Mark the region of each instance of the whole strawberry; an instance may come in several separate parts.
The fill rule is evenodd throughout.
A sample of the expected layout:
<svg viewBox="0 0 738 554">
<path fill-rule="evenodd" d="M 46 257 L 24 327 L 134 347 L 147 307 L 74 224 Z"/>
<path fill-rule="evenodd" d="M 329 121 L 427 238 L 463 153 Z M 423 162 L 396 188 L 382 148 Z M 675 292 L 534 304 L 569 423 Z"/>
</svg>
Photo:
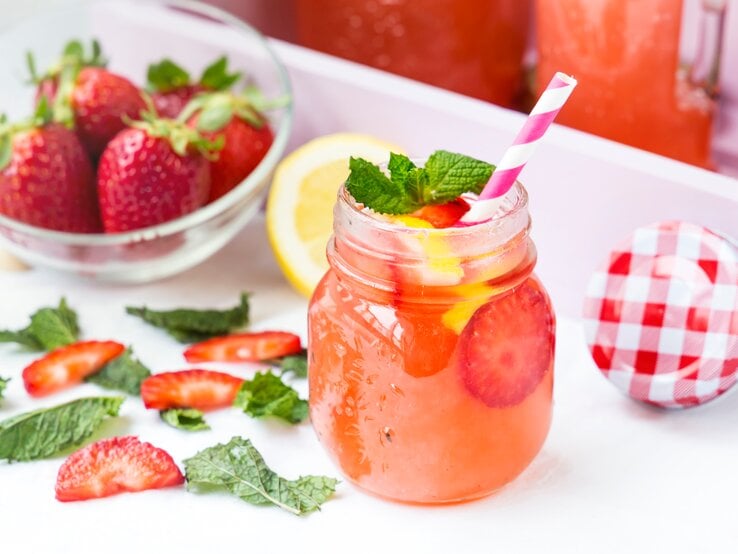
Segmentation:
<svg viewBox="0 0 738 554">
<path fill-rule="evenodd" d="M 172 220 L 192 212 L 206 203 L 210 188 L 210 170 L 207 156 L 220 145 L 205 139 L 194 130 L 181 123 L 172 120 L 160 119 L 149 113 L 144 120 L 133 123 L 130 128 L 123 130 L 108 144 L 99 161 L 97 186 L 103 225 L 107 233 L 123 232 L 148 227 Z"/>
<path fill-rule="evenodd" d="M 191 102 L 182 114 L 181 118 L 187 118 L 190 125 L 212 140 L 222 140 L 224 145 L 211 164 L 211 190 L 209 200 L 211 202 L 221 197 L 237 186 L 250 174 L 266 155 L 273 141 L 273 133 L 265 118 L 259 110 L 263 107 L 270 107 L 280 105 L 281 101 L 271 102 L 266 100 L 258 93 L 252 89 L 240 95 L 224 92 L 200 95 Z"/>
<path fill-rule="evenodd" d="M 101 228 L 96 197 L 94 172 L 87 154 L 75 133 L 64 126 L 51 121 L 51 112 L 45 99 L 41 99 L 33 118 L 26 122 L 14 125 L 7 124 L 0 116 L 0 213 L 28 224 L 53 230 L 83 233 L 99 232 Z"/>
<path fill-rule="evenodd" d="M 226 57 L 221 57 L 206 68 L 197 82 L 193 82 L 189 73 L 170 59 L 164 59 L 159 62 L 148 67 L 147 76 L 147 88 L 150 92 L 155 107 L 160 117 L 176 118 L 195 95 L 202 92 L 227 90 L 241 77 L 241 73 L 228 73 L 228 61 Z"/>
<path fill-rule="evenodd" d="M 125 118 L 137 119 L 141 111 L 147 107 L 141 92 L 134 84 L 124 77 L 111 72 L 104 68 L 105 62 L 101 55 L 98 43 L 93 41 L 92 55 L 85 58 L 83 46 L 77 41 L 72 41 L 66 45 L 59 63 L 40 78 L 35 76 L 35 68 L 31 60 L 30 65 L 32 75 L 38 84 L 37 95 L 47 95 L 52 99 L 56 119 L 62 122 L 73 125 L 86 149 L 92 158 L 96 159 L 109 141 L 120 131 L 126 127 Z"/>
</svg>

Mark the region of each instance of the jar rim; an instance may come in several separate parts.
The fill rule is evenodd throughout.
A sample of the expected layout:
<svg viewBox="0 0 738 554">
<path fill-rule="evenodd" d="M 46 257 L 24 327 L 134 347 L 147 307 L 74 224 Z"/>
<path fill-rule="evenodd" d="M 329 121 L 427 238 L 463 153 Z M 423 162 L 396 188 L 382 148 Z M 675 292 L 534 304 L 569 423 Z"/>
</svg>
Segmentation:
<svg viewBox="0 0 738 554">
<path fill-rule="evenodd" d="M 357 219 L 361 223 L 381 232 L 401 233 L 409 235 L 430 235 L 441 237 L 457 238 L 467 235 L 487 234 L 496 228 L 504 226 L 508 222 L 515 221 L 520 212 L 527 209 L 529 196 L 527 191 L 520 181 L 516 181 L 506 197 L 506 202 L 502 204 L 502 207 L 508 206 L 502 213 L 498 212 L 490 219 L 486 221 L 457 227 L 438 228 L 424 227 L 411 227 L 393 222 L 380 217 L 375 217 L 369 209 L 359 206 L 343 183 L 337 195 L 337 203 L 341 206 L 350 210 L 351 217 Z M 518 233 L 512 231 L 511 237 Z"/>
</svg>

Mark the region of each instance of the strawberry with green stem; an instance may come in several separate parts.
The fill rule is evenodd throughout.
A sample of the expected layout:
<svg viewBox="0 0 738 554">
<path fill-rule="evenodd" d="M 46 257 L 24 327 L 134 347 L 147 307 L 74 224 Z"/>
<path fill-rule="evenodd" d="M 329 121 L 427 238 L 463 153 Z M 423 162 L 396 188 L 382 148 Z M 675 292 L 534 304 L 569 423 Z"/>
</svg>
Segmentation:
<svg viewBox="0 0 738 554">
<path fill-rule="evenodd" d="M 164 59 L 157 63 L 149 65 L 147 73 L 147 88 L 150 93 L 157 112 L 161 117 L 176 118 L 195 95 L 204 92 L 222 91 L 230 89 L 242 76 L 240 72 L 228 73 L 228 59 L 224 55 L 205 68 L 198 81 L 193 82 L 189 73 L 170 59 Z"/>
<path fill-rule="evenodd" d="M 171 120 L 158 118 L 151 112 L 145 112 L 142 120 L 134 122 L 111 141 L 101 156 L 98 167 L 98 193 L 102 220 L 105 231 L 109 233 L 123 232 L 148 227 L 178 218 L 194 211 L 206 203 L 210 189 L 210 170 L 209 157 L 222 146 L 222 140 L 209 140 L 187 125 Z"/>
<path fill-rule="evenodd" d="M 90 56 L 86 56 L 83 45 L 78 41 L 71 41 L 65 46 L 60 60 L 43 75 L 38 76 L 32 54 L 27 55 L 32 80 L 37 84 L 37 96 L 46 95 L 53 103 L 55 121 L 75 129 L 90 156 L 95 159 L 115 135 L 126 127 L 124 117 L 137 118 L 146 105 L 142 92 L 129 80 L 105 69 L 106 62 L 97 41 L 93 41 Z"/>
<path fill-rule="evenodd" d="M 0 116 L 0 213 L 31 225 L 66 232 L 93 233 L 101 230 L 95 187 L 94 171 L 85 150 L 76 134 L 64 126 L 52 121 L 52 112 L 45 97 L 41 97 L 35 113 L 29 120 L 15 124 L 8 123 L 4 116 Z"/>
<path fill-rule="evenodd" d="M 199 95 L 189 103 L 178 119 L 184 121 L 212 140 L 222 139 L 224 146 L 211 165 L 211 189 L 209 201 L 217 200 L 241 183 L 256 167 L 267 153 L 275 137 L 263 113 L 264 110 L 284 105 L 285 99 L 266 100 L 257 89 L 250 87 L 242 93 L 219 92 Z"/>
</svg>

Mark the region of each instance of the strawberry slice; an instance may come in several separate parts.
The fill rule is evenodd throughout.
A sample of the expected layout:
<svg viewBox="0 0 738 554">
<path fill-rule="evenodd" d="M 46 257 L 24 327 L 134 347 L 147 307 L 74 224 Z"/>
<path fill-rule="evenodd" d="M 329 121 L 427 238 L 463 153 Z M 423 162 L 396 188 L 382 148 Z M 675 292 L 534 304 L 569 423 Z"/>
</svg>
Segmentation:
<svg viewBox="0 0 738 554">
<path fill-rule="evenodd" d="M 84 500 L 104 497 L 126 492 L 134 492 L 180 485 L 184 482 L 184 477 L 170 455 L 163 450 L 132 436 L 124 436 L 101 440 L 71 454 L 62 465 L 58 474 L 55 490 L 57 500 L 64 502 Z"/>
<path fill-rule="evenodd" d="M 195 408 L 203 411 L 227 407 L 232 405 L 244 380 L 225 373 L 200 369 L 192 369 L 174 372 L 160 373 L 146 378 L 141 385 L 141 396 L 146 408 L 150 409 L 163 410 L 174 408 Z"/>
<path fill-rule="evenodd" d="M 196 363 L 214 361 L 224 362 L 263 361 L 299 353 L 302 349 L 300 337 L 292 333 L 277 331 L 265 331 L 263 332 L 234 334 L 222 337 L 213 338 L 194 345 L 185 351 L 184 356 L 189 363 Z"/>
<path fill-rule="evenodd" d="M 435 205 L 427 205 L 417 210 L 409 215 L 425 220 L 436 228 L 447 228 L 452 226 L 458 222 L 461 218 L 470 208 L 469 204 L 462 198 L 458 198 L 445 204 Z"/>
<path fill-rule="evenodd" d="M 55 350 L 25 368 L 22 375 L 25 388 L 31 396 L 38 397 L 47 395 L 81 382 L 87 376 L 95 373 L 111 360 L 123 353 L 125 346 L 113 341 L 85 341 L 76 343 Z"/>
<path fill-rule="evenodd" d="M 459 338 L 459 368 L 462 380 L 469 392 L 490 407 L 501 408 L 517 405 L 533 392 L 550 368 L 554 353 L 555 333 L 554 318 L 547 295 L 530 279 L 507 295 L 486 304 L 477 310 L 463 330 Z"/>
</svg>

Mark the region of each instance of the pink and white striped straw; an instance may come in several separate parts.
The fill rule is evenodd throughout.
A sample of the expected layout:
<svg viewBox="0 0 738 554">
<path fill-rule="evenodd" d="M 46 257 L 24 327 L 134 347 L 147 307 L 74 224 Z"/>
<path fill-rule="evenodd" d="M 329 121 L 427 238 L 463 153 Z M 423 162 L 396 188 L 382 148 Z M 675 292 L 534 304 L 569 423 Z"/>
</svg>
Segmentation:
<svg viewBox="0 0 738 554">
<path fill-rule="evenodd" d="M 502 202 L 505 195 L 514 184 L 518 176 L 534 152 L 536 147 L 569 97 L 577 83 L 576 79 L 558 71 L 536 103 L 514 141 L 504 154 L 496 169 L 477 200 L 472 203 L 471 208 L 460 220 L 459 225 L 469 225 L 486 221 L 492 217 Z"/>
</svg>

